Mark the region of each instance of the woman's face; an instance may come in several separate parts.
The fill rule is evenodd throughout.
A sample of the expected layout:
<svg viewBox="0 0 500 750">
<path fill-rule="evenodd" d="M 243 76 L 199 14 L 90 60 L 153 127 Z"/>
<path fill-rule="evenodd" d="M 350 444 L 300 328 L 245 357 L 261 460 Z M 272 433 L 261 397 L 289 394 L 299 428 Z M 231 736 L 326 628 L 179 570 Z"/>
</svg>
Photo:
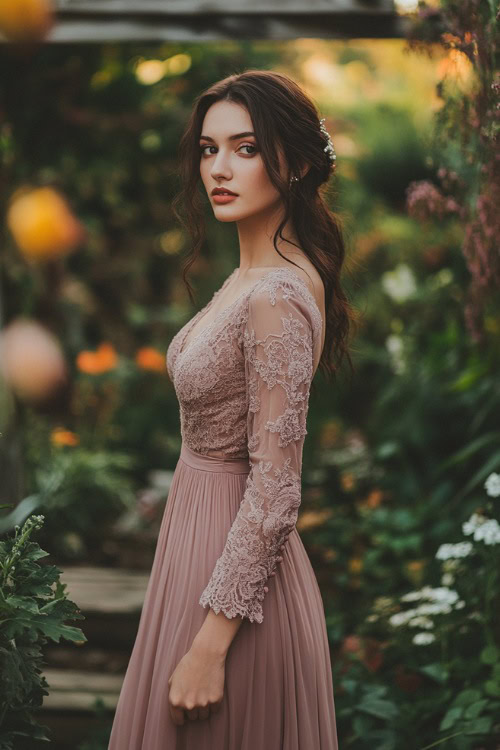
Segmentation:
<svg viewBox="0 0 500 750">
<path fill-rule="evenodd" d="M 200 141 L 200 174 L 216 218 L 221 221 L 238 221 L 261 213 L 266 215 L 280 207 L 281 197 L 269 179 L 255 136 L 247 134 L 253 132 L 253 125 L 249 114 L 245 107 L 230 101 L 222 100 L 212 104 L 206 113 L 202 126 Z M 226 188 L 238 195 L 226 203 L 217 203 L 212 191 L 216 187 Z"/>
</svg>

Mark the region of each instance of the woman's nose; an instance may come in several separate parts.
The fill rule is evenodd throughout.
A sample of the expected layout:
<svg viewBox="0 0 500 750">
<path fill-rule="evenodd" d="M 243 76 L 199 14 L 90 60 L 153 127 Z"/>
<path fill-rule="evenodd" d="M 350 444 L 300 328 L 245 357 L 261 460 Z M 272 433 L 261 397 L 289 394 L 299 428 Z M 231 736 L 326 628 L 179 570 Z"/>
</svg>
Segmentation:
<svg viewBox="0 0 500 750">
<path fill-rule="evenodd" d="M 214 160 L 212 165 L 211 174 L 212 178 L 216 180 L 221 178 L 228 179 L 232 176 L 231 170 L 229 166 L 228 159 L 219 151 Z"/>
</svg>

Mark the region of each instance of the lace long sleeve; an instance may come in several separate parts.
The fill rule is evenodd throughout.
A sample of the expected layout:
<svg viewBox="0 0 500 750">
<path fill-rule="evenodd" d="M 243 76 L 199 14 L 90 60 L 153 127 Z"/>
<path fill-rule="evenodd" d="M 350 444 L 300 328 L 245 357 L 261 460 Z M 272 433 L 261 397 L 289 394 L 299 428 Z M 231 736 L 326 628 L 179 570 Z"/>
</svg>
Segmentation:
<svg viewBox="0 0 500 750">
<path fill-rule="evenodd" d="M 301 467 L 310 389 L 313 372 L 313 317 L 310 304 L 299 291 L 297 281 L 259 288 L 249 296 L 248 317 L 243 329 L 243 346 L 248 397 L 247 435 L 250 470 L 241 504 L 228 534 L 225 546 L 199 602 L 203 606 L 209 606 L 217 613 L 222 610 L 229 619 L 238 615 L 259 623 L 263 621 L 262 603 L 268 590 L 266 582 L 276 567 L 281 545 L 296 525 L 301 498 Z"/>
</svg>

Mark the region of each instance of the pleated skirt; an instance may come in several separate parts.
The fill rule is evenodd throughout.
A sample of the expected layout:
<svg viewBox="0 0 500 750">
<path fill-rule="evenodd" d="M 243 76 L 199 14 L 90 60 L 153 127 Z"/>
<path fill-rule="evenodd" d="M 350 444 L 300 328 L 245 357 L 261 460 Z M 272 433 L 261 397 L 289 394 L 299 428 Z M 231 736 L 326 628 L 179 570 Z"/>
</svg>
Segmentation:
<svg viewBox="0 0 500 750">
<path fill-rule="evenodd" d="M 184 725 L 176 725 L 171 718 L 168 701 L 168 680 L 178 663 L 191 646 L 209 611 L 198 603 L 225 545 L 227 535 L 238 511 L 245 489 L 249 468 L 248 459 L 222 458 L 198 454 L 183 443 L 172 481 L 162 521 L 136 638 L 122 686 L 114 718 L 108 750 L 338 750 L 332 676 L 323 602 L 315 574 L 297 529 L 293 530 L 284 546 L 283 559 L 267 582 L 269 590 L 263 602 L 263 623 L 252 623 L 245 618 L 231 645 L 226 658 L 224 696 L 219 710 L 205 719 L 190 720 L 186 715 Z"/>
</svg>

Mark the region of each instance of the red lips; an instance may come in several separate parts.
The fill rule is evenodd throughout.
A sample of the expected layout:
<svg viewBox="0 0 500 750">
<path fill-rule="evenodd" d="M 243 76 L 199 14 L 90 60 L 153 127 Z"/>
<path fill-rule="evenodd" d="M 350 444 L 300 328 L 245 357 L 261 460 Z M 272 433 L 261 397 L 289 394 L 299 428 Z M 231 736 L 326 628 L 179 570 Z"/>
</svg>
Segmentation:
<svg viewBox="0 0 500 750">
<path fill-rule="evenodd" d="M 213 189 L 211 194 L 214 195 L 220 195 L 227 194 L 235 196 L 239 195 L 235 193 L 226 188 L 218 187 L 217 187 Z"/>
</svg>

